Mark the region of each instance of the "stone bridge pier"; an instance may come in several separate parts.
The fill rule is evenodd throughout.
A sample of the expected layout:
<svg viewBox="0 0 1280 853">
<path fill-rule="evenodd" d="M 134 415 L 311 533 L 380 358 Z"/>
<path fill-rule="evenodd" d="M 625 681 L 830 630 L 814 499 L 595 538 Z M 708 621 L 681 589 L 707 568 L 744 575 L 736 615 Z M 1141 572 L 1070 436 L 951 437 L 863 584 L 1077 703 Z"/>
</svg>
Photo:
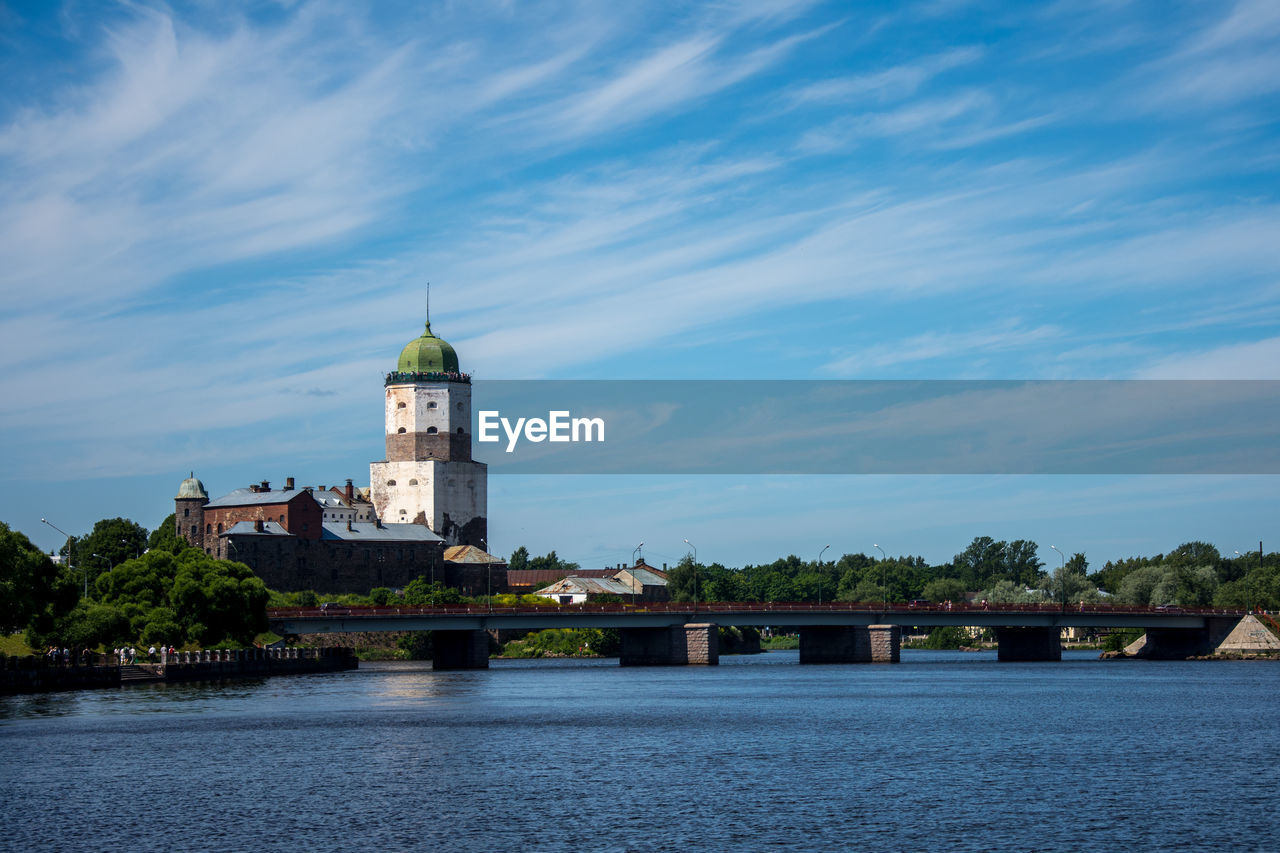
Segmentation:
<svg viewBox="0 0 1280 853">
<path fill-rule="evenodd" d="M 432 657 L 432 669 L 437 670 L 487 669 L 489 665 L 489 634 L 483 630 L 435 630 L 432 635 L 433 650 Z"/>
<path fill-rule="evenodd" d="M 1062 656 L 1060 628 L 1055 627 L 995 627 L 998 646 L 998 660 L 1011 662 L 1022 661 L 1060 661 Z"/>
<path fill-rule="evenodd" d="M 1224 617 L 1210 617 L 1203 628 L 1148 628 L 1136 653 L 1137 657 L 1155 659 L 1185 659 L 1189 657 L 1213 654 L 1217 647 L 1241 620 L 1236 616 Z"/>
<path fill-rule="evenodd" d="M 719 656 L 718 641 L 718 625 L 711 623 L 690 623 L 653 628 L 620 628 L 620 662 L 621 666 L 706 665 L 717 665 Z"/>
<path fill-rule="evenodd" d="M 901 629 L 899 625 L 871 625 L 867 626 L 822 626 L 800 627 L 799 663 L 896 663 L 900 661 Z"/>
</svg>

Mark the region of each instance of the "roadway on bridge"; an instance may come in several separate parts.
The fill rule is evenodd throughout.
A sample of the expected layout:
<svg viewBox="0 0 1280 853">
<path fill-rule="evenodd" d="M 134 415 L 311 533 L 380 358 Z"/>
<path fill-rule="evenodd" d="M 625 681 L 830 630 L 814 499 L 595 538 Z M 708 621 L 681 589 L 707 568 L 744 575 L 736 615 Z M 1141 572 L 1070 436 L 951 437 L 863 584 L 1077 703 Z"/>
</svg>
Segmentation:
<svg viewBox="0 0 1280 853">
<path fill-rule="evenodd" d="M 860 626 L 885 624 L 919 627 L 950 626 L 1000 627 L 1159 628 L 1205 628 L 1210 617 L 1243 617 L 1246 611 L 1203 608 L 1163 608 L 1093 605 L 1046 606 L 1042 605 L 888 605 L 860 603 L 664 603 L 649 602 L 632 604 L 596 604 L 496 607 L 482 605 L 280 608 L 267 610 L 272 630 L 282 634 L 440 630 L 537 630 L 555 628 L 652 628 L 691 623 L 709 622 L 727 626 Z"/>
</svg>

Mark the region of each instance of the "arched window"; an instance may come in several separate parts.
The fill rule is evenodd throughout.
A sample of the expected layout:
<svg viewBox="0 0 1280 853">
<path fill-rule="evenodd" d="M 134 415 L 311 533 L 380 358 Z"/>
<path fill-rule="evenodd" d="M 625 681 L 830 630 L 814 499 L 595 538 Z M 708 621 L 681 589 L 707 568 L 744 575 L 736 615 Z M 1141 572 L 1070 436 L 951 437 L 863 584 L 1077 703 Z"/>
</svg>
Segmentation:
<svg viewBox="0 0 1280 853">
<path fill-rule="evenodd" d="M 218 534 L 224 533 L 223 532 L 224 528 L 222 523 L 217 524 L 217 530 Z"/>
<path fill-rule="evenodd" d="M 403 516 L 407 515 L 407 511 L 404 509 L 399 509 L 399 514 Z"/>
<path fill-rule="evenodd" d="M 279 524 L 283 525 L 285 521 L 285 517 L 283 514 L 279 516 L 278 521 Z"/>
<path fill-rule="evenodd" d="M 463 404 L 459 401 L 456 405 L 457 412 L 458 410 L 460 413 L 463 409 Z"/>
<path fill-rule="evenodd" d="M 427 428 L 427 434 L 434 435 L 438 433 L 438 427 L 432 426 Z"/>
<path fill-rule="evenodd" d="M 208 534 L 212 533 L 212 525 L 207 523 L 206 526 L 206 534 Z"/>
<path fill-rule="evenodd" d="M 458 435 L 460 435 L 464 434 L 464 431 L 462 426 L 458 427 L 456 431 Z"/>
<path fill-rule="evenodd" d="M 411 479 L 407 485 L 414 486 L 418 485 L 418 480 L 416 479 Z"/>
<path fill-rule="evenodd" d="M 396 480 L 392 479 L 387 481 L 387 486 L 395 486 L 396 484 Z"/>
<path fill-rule="evenodd" d="M 190 534 L 193 539 L 197 536 L 197 532 L 198 528 L 193 524 L 190 529 Z"/>
<path fill-rule="evenodd" d="M 406 428 L 404 427 L 400 427 L 397 431 L 398 434 L 405 434 L 406 432 Z"/>
<path fill-rule="evenodd" d="M 402 409 L 406 408 L 406 403 L 404 402 L 400 402 L 398 403 L 397 404 L 397 409 Z"/>
<path fill-rule="evenodd" d="M 184 517 L 189 517 L 189 508 L 184 508 Z"/>
<path fill-rule="evenodd" d="M 436 409 L 438 406 L 436 401 L 429 401 L 427 405 L 427 409 Z"/>
</svg>

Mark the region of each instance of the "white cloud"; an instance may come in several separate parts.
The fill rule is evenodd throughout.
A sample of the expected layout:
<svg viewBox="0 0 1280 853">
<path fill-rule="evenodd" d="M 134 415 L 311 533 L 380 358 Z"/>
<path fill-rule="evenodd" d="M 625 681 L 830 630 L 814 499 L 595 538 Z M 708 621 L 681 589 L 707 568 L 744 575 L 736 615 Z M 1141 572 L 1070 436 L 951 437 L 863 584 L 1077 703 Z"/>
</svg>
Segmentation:
<svg viewBox="0 0 1280 853">
<path fill-rule="evenodd" d="M 1160 358 L 1138 371 L 1138 378 L 1201 380 L 1280 379 L 1280 336 L 1260 340 L 1229 344 L 1197 352 L 1170 355 Z"/>
</svg>

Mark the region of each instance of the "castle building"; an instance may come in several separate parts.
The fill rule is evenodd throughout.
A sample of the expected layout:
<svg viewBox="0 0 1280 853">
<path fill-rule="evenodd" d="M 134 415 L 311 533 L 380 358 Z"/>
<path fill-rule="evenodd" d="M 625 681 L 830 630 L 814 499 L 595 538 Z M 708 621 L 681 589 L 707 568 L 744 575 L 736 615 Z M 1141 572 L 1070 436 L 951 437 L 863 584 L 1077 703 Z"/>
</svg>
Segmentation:
<svg viewBox="0 0 1280 853">
<path fill-rule="evenodd" d="M 273 589 L 364 593 L 376 586 L 402 587 L 418 577 L 427 577 L 475 596 L 506 588 L 505 563 L 486 554 L 487 466 L 471 459 L 470 376 L 461 373 L 454 348 L 431 332 L 429 318 L 424 333 L 403 348 L 396 369 L 385 378 L 385 430 L 386 460 L 370 464 L 371 488 L 357 490 L 349 479 L 345 489 L 296 487 L 291 476 L 280 490 L 265 481 L 211 500 L 204 486 L 193 474 L 181 484 L 175 499 L 175 531 L 190 544 L 215 557 L 246 563 Z"/>
<path fill-rule="evenodd" d="M 385 434 L 386 460 L 370 464 L 371 497 L 376 515 L 388 522 L 411 522 L 427 525 L 450 546 L 468 545 L 484 548 L 487 535 L 487 466 L 471 458 L 471 376 L 461 372 L 454 347 L 432 333 L 429 317 L 423 334 L 403 347 L 395 371 L 385 375 Z"/>
</svg>

